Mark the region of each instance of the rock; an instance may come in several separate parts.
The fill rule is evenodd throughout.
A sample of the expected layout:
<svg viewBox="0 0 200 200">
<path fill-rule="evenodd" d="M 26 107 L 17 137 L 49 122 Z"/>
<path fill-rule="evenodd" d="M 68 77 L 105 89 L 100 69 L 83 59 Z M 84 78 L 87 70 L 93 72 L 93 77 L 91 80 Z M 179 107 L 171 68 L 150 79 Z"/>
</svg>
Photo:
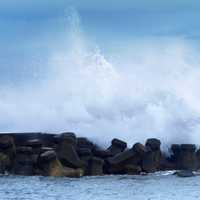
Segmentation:
<svg viewBox="0 0 200 200">
<path fill-rule="evenodd" d="M 56 146 L 57 141 L 56 138 L 57 134 L 49 134 L 43 133 L 45 134 L 42 134 L 40 138 L 36 138 L 38 139 L 42 142 L 42 146 L 47 147 L 55 148 Z"/>
<path fill-rule="evenodd" d="M 92 156 L 93 155 L 91 149 L 85 148 L 77 148 L 77 152 L 80 158 L 84 156 Z"/>
<path fill-rule="evenodd" d="M 79 178 L 83 176 L 84 174 L 84 170 L 82 169 L 74 169 L 66 167 L 64 167 L 64 176 L 74 178 Z"/>
<path fill-rule="evenodd" d="M 145 153 L 146 150 L 145 149 L 144 145 L 140 144 L 141 143 L 137 143 L 133 145 L 132 149 L 135 153 L 134 152 L 134 156 L 131 157 L 125 161 L 124 160 L 124 165 L 129 165 L 127 166 L 133 165 L 134 167 L 137 166 L 141 166 L 142 164 L 143 157 Z"/>
<path fill-rule="evenodd" d="M 63 167 L 59 160 L 57 158 L 55 151 L 46 151 L 39 156 L 38 161 L 38 167 L 41 171 L 41 174 L 45 176 L 64 176 Z"/>
<path fill-rule="evenodd" d="M 175 176 L 176 175 L 180 177 L 192 177 L 196 175 L 190 170 L 183 170 L 175 172 Z"/>
<path fill-rule="evenodd" d="M 26 146 L 29 146 L 33 148 L 41 148 L 42 146 L 42 141 L 39 139 L 31 139 L 26 142 Z"/>
<path fill-rule="evenodd" d="M 12 148 L 13 144 L 14 146 L 14 141 L 12 137 L 10 136 L 8 136 L 4 135 L 6 136 L 1 136 L 0 139 L 0 149 L 3 150 L 7 149 Z"/>
<path fill-rule="evenodd" d="M 77 139 L 75 133 L 71 132 L 65 132 L 61 134 L 59 138 L 60 140 L 60 142 L 59 143 L 63 141 L 64 139 L 64 141 L 69 143 L 75 146 L 77 145 Z"/>
<path fill-rule="evenodd" d="M 131 149 L 127 150 L 123 152 L 117 154 L 113 157 L 107 159 L 110 164 L 113 165 L 118 165 L 128 160 L 136 155 L 136 151 L 135 153 L 134 149 Z"/>
<path fill-rule="evenodd" d="M 3 153 L 0 153 L 0 174 L 5 174 L 5 173 L 8 169 L 10 165 L 10 161 L 11 162 L 9 157 L 7 157 L 9 156 Z"/>
<path fill-rule="evenodd" d="M 155 138 L 149 138 L 151 139 L 147 139 L 145 146 L 148 147 L 149 147 L 153 150 L 152 151 L 160 150 L 160 146 L 161 144 L 160 140 L 159 140 Z"/>
<path fill-rule="evenodd" d="M 179 156 L 180 154 L 181 149 L 179 144 L 172 144 L 171 146 L 171 150 L 172 154 L 170 158 L 171 162 L 175 163 L 176 167 L 175 169 L 179 168 L 178 167 L 177 165 Z"/>
<path fill-rule="evenodd" d="M 126 173 L 126 174 L 131 175 L 137 175 L 141 173 L 142 171 L 141 167 L 136 165 L 125 165 L 124 169 Z"/>
<path fill-rule="evenodd" d="M 32 148 L 35 153 L 39 153 L 42 146 L 43 146 L 43 142 L 39 139 L 31 139 L 33 140 L 28 140 L 26 144 L 26 146 L 31 147 L 32 147 Z"/>
<path fill-rule="evenodd" d="M 145 152 L 143 156 L 142 165 L 142 169 L 143 171 L 148 173 L 150 172 L 154 172 L 160 169 L 161 168 L 160 166 L 162 155 L 160 149 L 160 144 L 161 144 L 159 140 L 152 138 L 154 139 L 148 139 L 145 145 Z"/>
<path fill-rule="evenodd" d="M 1 135 L 0 138 L 0 153 L 3 153 L 3 155 L 6 155 L 9 160 L 9 162 L 7 162 L 6 169 L 8 171 L 10 171 L 13 165 L 13 163 L 16 153 L 16 149 L 13 137 L 9 135 Z"/>
<path fill-rule="evenodd" d="M 109 150 L 105 150 L 98 148 L 100 147 L 95 147 L 93 150 L 93 154 L 95 157 L 99 157 L 103 159 L 105 159 L 109 157 L 112 157 L 113 153 L 112 154 Z"/>
<path fill-rule="evenodd" d="M 48 162 L 57 158 L 56 152 L 52 150 L 48 151 L 43 152 L 45 153 L 40 154 L 39 158 L 38 158 L 40 163 L 47 162 Z"/>
<path fill-rule="evenodd" d="M 171 147 L 172 153 L 171 160 L 174 164 L 175 162 L 176 167 L 175 169 L 193 170 L 197 169 L 198 167 L 198 160 L 197 155 L 195 151 L 196 151 L 196 146 L 192 144 L 184 144 L 180 145 L 176 144 L 173 144 Z"/>
<path fill-rule="evenodd" d="M 127 143 L 121 140 L 117 139 L 113 139 L 111 143 L 111 145 L 108 149 L 108 151 L 109 151 L 113 154 L 111 155 L 115 155 L 124 151 L 127 147 Z"/>
<path fill-rule="evenodd" d="M 149 150 L 151 151 L 146 152 L 143 158 L 142 167 L 143 171 L 150 173 L 151 171 L 151 173 L 156 171 L 160 169 L 161 153 L 160 151 L 155 151 Z"/>
<path fill-rule="evenodd" d="M 47 151 L 43 153 L 42 153 L 39 158 L 38 161 L 38 165 L 42 175 L 47 176 L 64 177 L 62 176 L 73 177 L 79 177 L 83 175 L 83 171 L 80 169 L 73 169 L 65 167 L 64 167 L 58 159 L 55 152 L 53 151 Z"/>
<path fill-rule="evenodd" d="M 143 156 L 145 149 L 143 145 L 139 143 L 137 143 L 130 149 L 126 150 L 123 152 L 117 154 L 113 157 L 107 159 L 107 161 L 106 168 L 108 173 L 113 174 L 123 174 L 127 173 L 126 165 L 127 166 L 140 166 L 143 158 Z"/>
<path fill-rule="evenodd" d="M 16 133 L 10 134 L 13 136 L 16 146 L 26 146 L 30 141 L 35 142 L 37 141 L 35 140 L 39 140 L 42 144 L 43 146 L 54 147 L 56 143 L 56 142 L 55 138 L 56 134 L 47 133 L 35 132 L 31 132 L 27 133 Z"/>
<path fill-rule="evenodd" d="M 182 144 L 180 147 L 180 151 L 177 163 L 179 169 L 192 170 L 198 169 L 197 168 L 197 159 L 195 151 L 196 151 L 196 146 L 192 144 Z"/>
<path fill-rule="evenodd" d="M 200 169 L 200 149 L 198 149 L 196 153 L 197 165 L 197 169 Z"/>
<path fill-rule="evenodd" d="M 84 164 L 80 159 L 76 151 L 76 141 L 74 137 L 69 136 L 69 138 L 66 134 L 59 142 L 59 143 L 56 150 L 57 154 L 58 157 L 62 164 L 67 167 L 76 168 L 82 168 Z"/>
<path fill-rule="evenodd" d="M 94 147 L 94 144 L 86 138 L 82 137 L 78 137 L 80 138 L 77 138 L 77 147 L 80 148 L 86 148 L 91 150 L 92 151 Z"/>
<path fill-rule="evenodd" d="M 161 157 L 160 164 L 160 170 L 162 171 L 171 170 L 175 170 L 176 169 L 176 165 L 173 161 L 172 163 L 171 157 L 169 157 L 164 153 L 163 152 Z"/>
<path fill-rule="evenodd" d="M 14 165 L 13 173 L 19 175 L 25 175 L 27 176 L 34 175 L 34 164 L 36 163 L 37 159 L 35 160 L 33 156 L 33 154 L 32 147 L 24 146 L 20 147 L 17 147 L 17 152 Z"/>
<path fill-rule="evenodd" d="M 26 165 L 18 163 L 16 163 L 14 167 L 14 174 L 19 175 L 27 176 L 31 176 L 34 175 L 34 170 L 33 165 L 28 165 L 28 164 Z"/>
<path fill-rule="evenodd" d="M 30 133 L 32 132 L 28 133 L 16 133 L 12 134 L 15 142 L 16 146 L 26 146 L 27 141 L 29 140 L 41 138 L 42 134 L 43 133 L 37 132 Z"/>
<path fill-rule="evenodd" d="M 94 176 L 104 175 L 103 174 L 103 170 L 104 160 L 96 157 L 93 157 L 89 162 L 89 175 Z"/>
<path fill-rule="evenodd" d="M 41 147 L 40 152 L 41 153 L 43 153 L 47 151 L 52 151 L 56 150 L 50 147 Z"/>
<path fill-rule="evenodd" d="M 89 160 L 91 160 L 93 156 L 91 149 L 85 148 L 79 148 L 78 147 L 77 152 L 81 160 L 84 164 L 82 167 L 83 171 L 84 169 L 84 174 L 87 175 L 89 175 Z"/>
<path fill-rule="evenodd" d="M 108 161 L 109 163 L 114 165 L 124 163 L 122 162 L 130 161 L 130 159 L 132 163 L 137 164 L 138 160 L 141 160 L 141 156 L 143 156 L 144 152 L 144 146 L 142 144 L 138 143 L 136 143 L 132 148 L 125 151 L 117 154 L 113 157 L 108 159 Z M 135 163 L 134 161 L 135 159 Z"/>
<path fill-rule="evenodd" d="M 19 148 L 18 146 L 16 150 L 17 154 L 17 155 L 22 154 L 28 155 L 32 155 L 33 154 L 33 150 L 32 147 L 24 146 L 20 146 Z"/>
<path fill-rule="evenodd" d="M 140 143 L 137 143 L 132 146 L 134 147 L 132 147 L 135 152 L 142 156 L 143 156 L 146 150 L 145 151 L 145 146 L 144 145 Z"/>
</svg>

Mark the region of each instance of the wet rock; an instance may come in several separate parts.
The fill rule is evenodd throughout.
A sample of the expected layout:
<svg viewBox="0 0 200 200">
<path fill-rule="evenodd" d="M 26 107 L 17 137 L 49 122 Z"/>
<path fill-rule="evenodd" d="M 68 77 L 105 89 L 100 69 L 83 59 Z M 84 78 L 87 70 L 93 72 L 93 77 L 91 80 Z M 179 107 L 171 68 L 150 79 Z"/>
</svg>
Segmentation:
<svg viewBox="0 0 200 200">
<path fill-rule="evenodd" d="M 86 138 L 82 137 L 78 137 L 80 138 L 77 138 L 77 147 L 80 148 L 86 148 L 91 150 L 92 151 L 94 147 L 94 144 Z"/>
<path fill-rule="evenodd" d="M 179 169 L 192 170 L 198 169 L 197 168 L 197 159 L 195 151 L 196 151 L 196 146 L 192 144 L 183 144 L 181 145 L 180 146 L 180 151 L 178 159 L 178 163 L 177 164 Z"/>
<path fill-rule="evenodd" d="M 28 155 L 32 155 L 33 154 L 33 150 L 32 147 L 24 146 L 19 146 L 21 147 L 17 147 L 16 150 L 17 155 L 21 154 Z"/>
<path fill-rule="evenodd" d="M 133 145 L 132 149 L 135 153 L 134 156 L 133 156 L 126 161 L 124 162 L 129 165 L 131 164 L 135 166 L 136 164 L 136 166 L 140 166 L 142 162 L 143 158 L 144 155 L 146 151 L 145 146 L 140 143 L 137 143 Z"/>
<path fill-rule="evenodd" d="M 143 171 L 150 173 L 151 171 L 151 173 L 156 171 L 160 169 L 161 153 L 160 151 L 154 151 L 150 150 L 146 152 L 143 158 L 142 167 Z"/>
<path fill-rule="evenodd" d="M 0 174 L 5 174 L 7 171 L 10 165 L 10 158 L 8 157 L 9 156 L 3 153 L 0 153 Z"/>
<path fill-rule="evenodd" d="M 3 135 L 1 136 L 0 137 L 0 153 L 2 153 L 6 155 L 9 160 L 9 162 L 7 162 L 7 166 L 6 164 L 7 169 L 6 170 L 10 171 L 13 165 L 13 163 L 16 153 L 16 149 L 13 137 L 9 135 Z"/>
<path fill-rule="evenodd" d="M 192 177 L 196 175 L 192 172 L 194 171 L 188 170 L 183 170 L 175 172 L 175 176 L 176 175 L 179 177 Z"/>
<path fill-rule="evenodd" d="M 64 167 L 58 159 L 56 155 L 55 151 L 47 151 L 43 153 L 42 153 L 39 158 L 38 161 L 38 165 L 42 175 L 47 176 L 64 177 L 62 176 L 73 177 L 79 177 L 83 175 L 83 171 L 80 169 L 73 169 L 65 167 Z"/>
<path fill-rule="evenodd" d="M 110 164 L 113 165 L 118 165 L 131 158 L 135 156 L 136 154 L 134 150 L 132 149 L 128 149 L 130 150 L 127 150 L 123 152 L 117 154 L 113 157 L 107 159 Z"/>
<path fill-rule="evenodd" d="M 60 138 L 61 141 L 64 141 L 62 140 L 66 141 L 71 144 L 75 146 L 77 145 L 77 139 L 75 133 L 71 132 L 65 132 L 61 134 L 59 138 Z"/>
<path fill-rule="evenodd" d="M 49 134 L 45 133 L 41 135 L 41 138 L 36 138 L 38 139 L 42 142 L 42 146 L 47 147 L 55 148 L 56 146 L 56 142 L 57 142 L 56 138 L 57 134 Z"/>
<path fill-rule="evenodd" d="M 34 163 L 36 163 L 36 159 L 35 161 L 33 155 L 32 147 L 23 146 L 21 147 L 17 147 L 17 152 L 14 165 L 13 173 L 19 175 L 24 175 L 28 176 L 30 175 L 34 175 Z"/>
<path fill-rule="evenodd" d="M 68 167 L 64 167 L 64 176 L 74 178 L 79 178 L 83 176 L 84 174 L 84 170 L 82 169 L 73 169 Z"/>
<path fill-rule="evenodd" d="M 170 157 L 164 153 L 162 153 L 160 164 L 160 170 L 162 171 L 171 170 L 175 170 L 176 169 L 176 165 L 175 162 L 172 162 L 171 157 Z"/>
<path fill-rule="evenodd" d="M 170 159 L 171 161 L 172 162 L 177 164 L 179 156 L 180 156 L 180 153 L 181 149 L 179 144 L 172 144 L 171 146 L 171 150 L 172 154 Z M 175 167 L 178 168 L 178 167 L 179 166 Z"/>
<path fill-rule="evenodd" d="M 43 144 L 42 140 L 38 139 L 30 139 L 32 140 L 28 140 L 26 143 L 26 146 L 29 147 L 33 148 L 32 149 L 32 153 L 36 155 L 33 155 L 36 157 L 40 154 L 42 146 L 43 146 Z"/>
<path fill-rule="evenodd" d="M 79 148 L 78 147 L 77 152 L 81 160 L 84 164 L 82 167 L 83 171 L 84 169 L 84 174 L 87 175 L 89 175 L 89 161 L 92 159 L 93 155 L 91 149 L 85 148 Z"/>
<path fill-rule="evenodd" d="M 197 165 L 197 169 L 200 169 L 200 149 L 198 149 L 196 153 Z"/>
<path fill-rule="evenodd" d="M 96 157 L 92 157 L 94 158 L 90 159 L 89 164 L 89 175 L 94 176 L 104 175 L 103 174 L 103 170 L 104 160 Z"/>
<path fill-rule="evenodd" d="M 77 148 L 77 152 L 80 158 L 86 156 L 92 156 L 93 155 L 91 149 L 87 148 Z"/>
<path fill-rule="evenodd" d="M 136 165 L 125 165 L 124 169 L 126 174 L 131 175 L 137 175 L 141 173 L 142 171 L 141 167 Z"/>
<path fill-rule="evenodd" d="M 162 156 L 160 148 L 161 143 L 158 139 L 150 138 L 152 139 L 148 139 L 145 145 L 145 152 L 143 156 L 142 165 L 142 170 L 145 172 L 154 172 L 160 169 L 161 168 L 160 165 Z"/>
<path fill-rule="evenodd" d="M 14 167 L 14 174 L 19 175 L 26 176 L 30 176 L 34 175 L 34 170 L 32 165 L 23 165 L 19 163 L 16 163 Z"/>
<path fill-rule="evenodd" d="M 26 143 L 26 146 L 29 146 L 33 148 L 41 148 L 42 146 L 42 141 L 39 139 L 30 139 L 32 140 L 28 140 Z"/>
<path fill-rule="evenodd" d="M 99 157 L 103 159 L 105 159 L 109 157 L 112 157 L 113 156 L 113 152 L 112 154 L 109 150 L 104 150 L 98 147 L 95 147 L 93 150 L 93 154 L 95 157 Z"/>
<path fill-rule="evenodd" d="M 113 139 L 111 143 L 111 145 L 108 149 L 108 151 L 109 151 L 113 154 L 111 155 L 115 155 L 124 151 L 127 147 L 127 143 L 121 140 L 117 139 Z"/>
<path fill-rule="evenodd" d="M 64 166 L 74 168 L 79 168 L 83 167 L 84 164 L 80 159 L 78 155 L 76 150 L 77 146 L 77 141 L 75 135 L 72 133 L 63 133 L 60 137 L 59 143 L 58 143 L 56 151 L 58 158 Z"/>
<path fill-rule="evenodd" d="M 160 140 L 159 140 L 155 138 L 149 138 L 151 139 L 147 139 L 145 146 L 148 147 L 150 147 L 152 151 L 160 150 L 160 146 L 161 144 Z"/>
<path fill-rule="evenodd" d="M 14 143 L 13 138 L 10 136 L 1 136 L 0 139 L 0 149 L 2 150 L 12 148 L 12 147 Z"/>
<path fill-rule="evenodd" d="M 38 161 L 38 166 L 40 170 L 42 175 L 47 176 L 57 176 L 59 177 L 64 176 L 63 167 L 59 160 L 57 158 L 55 151 L 46 151 L 39 156 Z"/>
<path fill-rule="evenodd" d="M 143 156 L 145 149 L 143 145 L 139 143 L 137 143 L 130 149 L 126 150 L 123 152 L 117 154 L 113 157 L 107 159 L 107 165 L 106 167 L 108 171 L 108 173 L 115 174 L 123 174 L 127 173 L 127 169 L 126 166 L 133 166 L 133 168 L 136 166 L 140 166 L 143 158 Z"/>
<path fill-rule="evenodd" d="M 26 146 L 27 141 L 29 140 L 41 138 L 42 134 L 41 132 L 31 132 L 29 133 L 16 133 L 12 134 L 15 142 L 16 146 Z"/>
<path fill-rule="evenodd" d="M 172 154 L 171 156 L 171 160 L 175 165 L 176 166 L 175 169 L 193 170 L 194 170 L 198 168 L 198 159 L 197 155 L 195 151 L 196 151 L 196 146 L 192 144 L 183 144 L 181 145 L 175 144 L 174 143 L 171 147 Z"/>
<path fill-rule="evenodd" d="M 41 154 L 47 151 L 54 151 L 56 149 L 49 147 L 41 147 L 40 152 Z"/>
<path fill-rule="evenodd" d="M 144 153 L 144 146 L 142 144 L 138 143 L 136 143 L 132 148 L 125 151 L 117 154 L 113 157 L 108 159 L 108 162 L 113 165 L 117 165 L 122 163 L 128 161 L 134 162 L 134 164 L 137 164 L 138 160 L 141 160 L 141 157 Z M 134 161 L 135 159 L 135 163 Z"/>
</svg>

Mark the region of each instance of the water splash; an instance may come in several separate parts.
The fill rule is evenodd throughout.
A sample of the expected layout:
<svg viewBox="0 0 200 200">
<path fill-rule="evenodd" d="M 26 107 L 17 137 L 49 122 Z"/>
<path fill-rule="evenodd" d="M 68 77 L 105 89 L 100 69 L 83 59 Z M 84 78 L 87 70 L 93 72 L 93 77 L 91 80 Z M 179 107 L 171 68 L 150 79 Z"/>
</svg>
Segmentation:
<svg viewBox="0 0 200 200">
<path fill-rule="evenodd" d="M 196 58 L 198 52 L 191 44 L 184 40 L 175 38 L 154 39 L 143 41 L 138 40 L 128 44 L 125 49 L 117 49 L 109 59 L 101 51 L 97 46 L 93 44 L 84 34 L 81 28 L 80 19 L 76 10 L 72 9 L 67 17 L 70 28 L 68 31 L 68 44 L 60 51 L 55 49 L 52 53 L 47 62 L 47 69 L 45 78 L 36 82 L 27 82 L 20 88 L 15 87 L 13 88 L 2 86 L 0 92 L 1 96 L 0 103 L 1 118 L 0 123 L 0 127 L 2 131 L 38 131 L 59 132 L 68 130 L 77 132 L 78 135 L 86 136 L 91 138 L 103 145 L 107 145 L 113 137 L 118 137 L 127 141 L 131 144 L 137 141 L 144 142 L 147 137 L 157 137 L 167 144 L 174 142 L 191 142 L 200 143 L 200 140 L 198 136 L 200 107 L 199 100 L 200 95 L 198 87 L 200 78 L 199 62 Z"/>
</svg>

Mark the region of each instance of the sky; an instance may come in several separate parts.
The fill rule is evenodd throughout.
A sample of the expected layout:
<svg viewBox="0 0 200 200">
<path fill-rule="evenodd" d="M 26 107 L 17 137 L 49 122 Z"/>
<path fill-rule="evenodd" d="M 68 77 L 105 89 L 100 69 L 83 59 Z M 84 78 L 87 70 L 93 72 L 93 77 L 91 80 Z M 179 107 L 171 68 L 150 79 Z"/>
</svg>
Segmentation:
<svg viewBox="0 0 200 200">
<path fill-rule="evenodd" d="M 162 11 L 168 11 L 173 10 L 177 11 L 182 10 L 189 10 L 196 9 L 200 8 L 200 3 L 196 0 L 170 0 L 166 1 L 156 0 L 108 0 L 110 1 L 104 0 L 99 0 L 97 1 L 91 0 L 42 0 L 44 1 L 36 0 L 34 1 L 30 0 L 9 0 L 5 1 L 0 1 L 0 16 L 9 17 L 15 16 L 32 15 L 49 16 L 62 14 L 64 9 L 70 5 L 75 7 L 80 10 L 97 10 L 95 11 L 104 10 L 108 11 L 127 10 L 142 10 L 153 11 L 157 10 Z"/>
<path fill-rule="evenodd" d="M 9 80 L 13 80 L 13 76 L 18 77 L 24 77 L 24 70 L 18 70 L 19 65 L 26 68 L 31 65 L 36 66 L 40 65 L 48 57 L 50 52 L 56 48 L 60 48 L 67 38 L 68 26 L 66 22 L 66 17 L 71 6 L 77 10 L 81 23 L 81 30 L 104 51 L 108 50 L 108 47 L 120 46 L 119 42 L 126 42 L 135 38 L 170 36 L 178 35 L 185 38 L 198 38 L 200 35 L 200 27 L 196 19 L 200 18 L 199 10 L 200 2 L 193 0 L 168 0 L 168 1 L 154 0 L 80 0 L 9 0 L 4 1 L 0 1 L 0 56 L 0 72 L 4 72 L 4 79 Z M 20 75 L 16 76 L 16 70 Z M 30 59 L 33 63 L 30 64 Z"/>
</svg>

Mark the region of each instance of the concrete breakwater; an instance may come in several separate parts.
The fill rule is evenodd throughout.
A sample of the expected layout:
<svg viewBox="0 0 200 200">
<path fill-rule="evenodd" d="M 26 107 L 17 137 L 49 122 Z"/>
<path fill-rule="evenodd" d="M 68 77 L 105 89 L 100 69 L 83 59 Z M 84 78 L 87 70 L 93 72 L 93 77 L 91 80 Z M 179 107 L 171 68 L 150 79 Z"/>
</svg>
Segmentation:
<svg viewBox="0 0 200 200">
<path fill-rule="evenodd" d="M 161 144 L 160 140 L 153 138 L 147 139 L 146 144 L 136 143 L 130 148 L 127 148 L 127 143 L 116 138 L 111 141 L 111 145 L 107 149 L 103 149 L 86 138 L 78 137 L 73 133 L 67 132 L 59 134 L 37 133 L 8 133 L 0 134 L 0 173 L 5 174 L 28 175 L 26 176 L 36 175 L 65 177 L 72 177 L 91 176 L 109 174 L 137 174 L 148 173 L 165 170 L 198 170 L 200 167 L 200 150 L 198 150 L 194 144 L 172 144 L 168 154 L 161 151 Z"/>
</svg>

